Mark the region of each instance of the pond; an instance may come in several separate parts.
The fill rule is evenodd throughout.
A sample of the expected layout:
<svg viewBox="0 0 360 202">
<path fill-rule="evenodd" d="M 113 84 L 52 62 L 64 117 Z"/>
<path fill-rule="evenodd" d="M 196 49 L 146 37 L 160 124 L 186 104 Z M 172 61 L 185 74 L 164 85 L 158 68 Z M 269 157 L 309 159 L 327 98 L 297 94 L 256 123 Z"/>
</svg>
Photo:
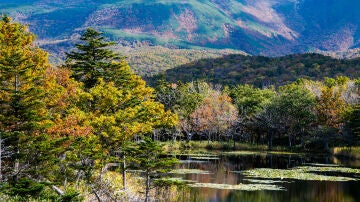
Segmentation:
<svg viewBox="0 0 360 202">
<path fill-rule="evenodd" d="M 174 172 L 176 177 L 183 179 L 191 187 L 187 191 L 185 201 L 252 201 L 256 202 L 270 201 L 274 202 L 279 201 L 299 202 L 312 201 L 343 201 L 350 202 L 360 201 L 360 169 L 357 169 L 358 165 L 356 161 L 343 161 L 331 156 L 325 155 L 282 153 L 240 152 L 222 152 L 214 153 L 203 151 L 201 153 L 191 152 L 187 154 L 183 152 L 176 155 L 182 162 Z"/>
</svg>

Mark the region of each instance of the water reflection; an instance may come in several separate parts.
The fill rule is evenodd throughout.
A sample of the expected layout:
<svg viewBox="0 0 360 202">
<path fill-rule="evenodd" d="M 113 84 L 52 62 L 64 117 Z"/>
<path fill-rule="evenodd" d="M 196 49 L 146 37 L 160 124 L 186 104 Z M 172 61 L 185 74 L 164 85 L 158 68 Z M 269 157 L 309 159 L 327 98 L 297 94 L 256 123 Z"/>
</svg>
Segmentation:
<svg viewBox="0 0 360 202">
<path fill-rule="evenodd" d="M 290 183 L 280 183 L 287 191 L 248 191 L 226 190 L 206 188 L 192 188 L 184 191 L 182 201 L 189 201 L 252 201 L 256 202 L 261 201 L 275 201 L 304 202 L 308 201 L 331 202 L 343 201 L 347 202 L 360 201 L 360 193 L 358 189 L 360 185 L 359 181 L 342 182 L 316 181 L 290 180 Z M 245 183 L 249 183 L 242 174 L 241 171 L 257 168 L 264 168 L 285 169 L 312 163 L 321 164 L 337 164 L 345 166 L 358 167 L 358 162 L 346 161 L 325 155 L 286 155 L 264 154 L 256 154 L 252 155 L 220 155 L 220 159 L 212 159 L 194 162 L 191 161 L 191 157 L 180 157 L 189 161 L 178 166 L 179 168 L 209 170 L 212 174 L 202 175 L 204 174 L 186 174 L 183 178 L 188 180 L 192 180 L 201 183 L 235 184 Z"/>
</svg>

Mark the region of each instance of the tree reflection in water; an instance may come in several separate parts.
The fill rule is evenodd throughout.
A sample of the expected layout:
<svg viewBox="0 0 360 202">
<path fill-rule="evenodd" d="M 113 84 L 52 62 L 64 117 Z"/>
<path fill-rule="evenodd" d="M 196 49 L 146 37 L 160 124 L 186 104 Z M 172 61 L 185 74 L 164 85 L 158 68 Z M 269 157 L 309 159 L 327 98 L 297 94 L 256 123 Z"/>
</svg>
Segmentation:
<svg viewBox="0 0 360 202">
<path fill-rule="evenodd" d="M 197 188 L 183 189 L 181 200 L 184 201 L 245 201 L 249 202 L 268 201 L 274 202 L 279 201 L 299 202 L 312 201 L 322 202 L 342 201 L 351 202 L 360 201 L 360 192 L 357 190 L 360 185 L 359 181 L 336 182 L 328 181 L 316 181 L 294 180 L 287 180 L 288 182 L 276 184 L 286 187 L 286 191 L 248 191 L 228 190 L 208 188 Z M 222 156 L 221 154 L 219 159 L 210 159 L 203 162 L 193 162 L 189 161 L 179 166 L 179 168 L 194 169 L 199 169 L 208 171 L 212 174 L 189 174 L 183 175 L 183 179 L 192 180 L 201 183 L 206 183 L 229 184 L 234 185 L 242 183 L 251 183 L 243 179 L 247 178 L 240 172 L 242 171 L 257 168 L 263 168 L 286 169 L 313 163 L 321 164 L 344 163 L 341 165 L 353 165 L 352 161 L 343 162 L 330 156 L 296 155 L 252 154 L 253 155 L 236 155 Z M 191 160 L 191 157 L 186 158 Z"/>
</svg>

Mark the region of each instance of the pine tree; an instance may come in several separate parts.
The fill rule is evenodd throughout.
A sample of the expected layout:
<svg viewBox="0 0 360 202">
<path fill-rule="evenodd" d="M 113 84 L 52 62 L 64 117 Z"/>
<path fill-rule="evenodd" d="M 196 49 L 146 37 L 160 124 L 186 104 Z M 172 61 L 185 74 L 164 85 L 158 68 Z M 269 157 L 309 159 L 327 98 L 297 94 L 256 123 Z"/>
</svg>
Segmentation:
<svg viewBox="0 0 360 202">
<path fill-rule="evenodd" d="M 113 61 L 118 61 L 122 59 L 121 55 L 114 53 L 112 50 L 106 49 L 110 46 L 114 45 L 114 42 L 105 42 L 101 32 L 99 32 L 89 27 L 83 35 L 82 35 L 80 39 L 83 42 L 80 44 L 76 44 L 77 51 L 72 51 L 69 53 L 67 53 L 67 61 L 71 69 L 73 70 L 75 79 L 82 81 L 87 89 L 92 87 L 96 84 L 97 80 L 101 77 L 106 79 L 111 73 L 113 66 Z"/>
<path fill-rule="evenodd" d="M 125 149 L 127 157 L 127 161 L 129 162 L 129 167 L 143 170 L 145 175 L 145 201 L 149 201 L 152 178 L 161 173 L 168 170 L 178 163 L 178 159 L 174 158 L 165 157 L 164 151 L 161 145 L 147 137 L 144 137 L 143 140 L 137 143 L 130 143 Z"/>
<path fill-rule="evenodd" d="M 5 146 L 10 146 L 13 150 L 14 154 L 12 157 L 14 164 L 12 176 L 16 183 L 19 174 L 24 171 L 20 166 L 25 163 L 30 164 L 27 154 L 36 140 L 34 138 L 43 132 L 45 120 L 47 117 L 47 112 L 44 101 L 45 95 L 44 87 L 45 73 L 49 65 L 47 60 L 48 56 L 46 52 L 37 47 L 35 47 L 32 43 L 36 37 L 28 31 L 27 27 L 20 24 L 12 22 L 11 18 L 4 16 L 0 22 L 0 116 L 0 132 L 2 137 L 6 137 Z"/>
</svg>

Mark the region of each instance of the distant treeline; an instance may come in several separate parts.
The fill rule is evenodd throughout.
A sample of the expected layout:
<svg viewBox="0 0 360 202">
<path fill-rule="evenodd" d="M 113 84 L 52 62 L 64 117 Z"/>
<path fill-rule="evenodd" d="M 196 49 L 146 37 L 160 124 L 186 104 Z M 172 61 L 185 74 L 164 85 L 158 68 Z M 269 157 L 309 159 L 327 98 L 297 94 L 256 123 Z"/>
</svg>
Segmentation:
<svg viewBox="0 0 360 202">
<path fill-rule="evenodd" d="M 357 78 L 360 74 L 360 58 L 348 60 L 342 59 L 335 59 L 327 56 L 311 53 L 307 54 L 297 54 L 274 58 L 259 56 L 248 56 L 237 54 L 228 55 L 221 58 L 217 58 L 203 59 L 180 66 L 173 69 L 167 70 L 164 74 L 167 81 L 172 82 L 180 81 L 184 82 L 188 82 L 200 79 L 210 83 L 230 85 L 245 84 L 249 84 L 260 87 L 274 85 L 278 86 L 290 83 L 297 80 L 299 78 L 303 78 L 311 80 L 318 80 L 326 77 L 347 76 L 351 78 Z M 155 80 L 160 77 L 156 77 L 148 80 Z"/>
<path fill-rule="evenodd" d="M 270 150 L 273 145 L 280 146 L 288 145 L 290 149 L 296 148 L 302 150 L 312 150 L 316 149 L 328 151 L 330 146 L 358 145 L 360 134 L 360 79 L 350 79 L 344 76 L 339 76 L 335 78 L 326 78 L 321 81 L 313 81 L 305 79 L 299 79 L 295 82 L 277 87 L 271 86 L 267 88 L 258 88 L 247 84 L 230 87 L 218 85 L 212 85 L 202 81 L 196 81 L 185 83 L 168 83 L 163 80 L 159 80 L 156 89 L 157 100 L 164 104 L 165 108 L 170 110 L 177 114 L 179 121 L 175 131 L 160 133 L 162 139 L 200 140 L 213 141 L 238 142 L 256 144 L 267 144 Z"/>
</svg>

